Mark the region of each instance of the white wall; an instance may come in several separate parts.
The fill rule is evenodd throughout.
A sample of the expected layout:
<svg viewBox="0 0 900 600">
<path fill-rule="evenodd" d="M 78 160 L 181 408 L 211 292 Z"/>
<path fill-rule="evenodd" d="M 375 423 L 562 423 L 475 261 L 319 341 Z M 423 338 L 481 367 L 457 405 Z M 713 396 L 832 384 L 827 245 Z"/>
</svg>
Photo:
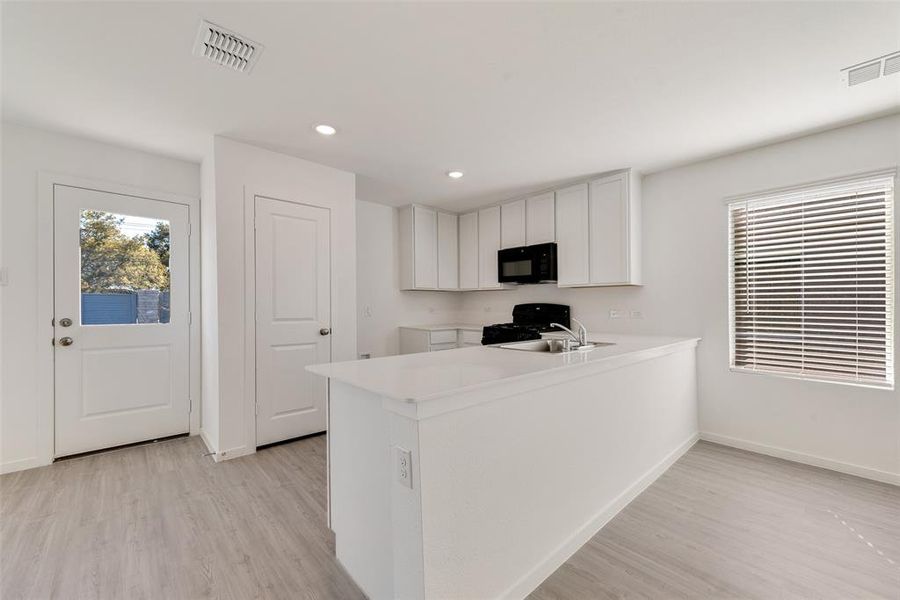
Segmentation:
<svg viewBox="0 0 900 600">
<path fill-rule="evenodd" d="M 38 378 L 45 376 L 37 370 L 38 344 L 51 342 L 43 333 L 52 315 L 39 315 L 37 308 L 38 173 L 44 171 L 196 197 L 200 191 L 200 165 L 79 138 L 44 131 L 4 122 L 2 130 L 2 255 L 9 277 L 9 285 L 2 288 L 2 381 L 0 385 L 0 470 L 6 471 L 46 464 L 51 459 L 39 445 L 39 439 L 49 432 L 39 431 L 38 414 Z"/>
<path fill-rule="evenodd" d="M 462 301 L 461 294 L 444 292 L 422 291 L 403 291 L 399 290 L 398 247 L 398 214 L 396 209 L 382 205 L 358 200 L 357 205 L 358 324 L 358 353 L 370 353 L 372 357 L 394 355 L 399 353 L 399 341 L 398 326 L 406 324 L 411 325 L 451 323 L 456 321 Z"/>
<path fill-rule="evenodd" d="M 202 231 L 215 230 L 215 240 L 205 239 L 203 261 L 203 288 L 207 295 L 203 300 L 203 327 L 208 347 L 204 349 L 204 367 L 209 370 L 208 379 L 217 373 L 218 397 L 214 396 L 216 383 L 208 381 L 203 405 L 215 404 L 217 423 L 207 423 L 216 429 L 215 433 L 203 432 L 218 460 L 255 452 L 255 421 L 252 398 L 245 371 L 247 323 L 245 317 L 245 205 L 257 195 L 329 208 L 331 213 L 332 267 L 332 360 L 353 360 L 356 356 L 357 325 L 356 319 L 356 226 L 355 175 L 290 156 L 265 150 L 216 136 L 210 161 L 204 163 L 205 196 L 202 200 Z"/>
<path fill-rule="evenodd" d="M 574 316 L 584 321 L 592 331 L 697 335 L 703 338 L 698 350 L 701 431 L 710 438 L 889 480 L 900 474 L 900 394 L 896 392 L 731 372 L 728 367 L 727 236 L 725 197 L 897 166 L 900 162 L 900 116 L 892 116 L 654 174 L 643 179 L 643 214 L 644 288 L 597 288 L 561 290 L 552 285 L 526 286 L 507 292 L 465 292 L 459 319 L 472 322 L 507 320 L 514 303 L 547 301 L 571 304 Z M 611 320 L 607 313 L 613 308 L 626 311 L 625 319 Z M 631 310 L 642 311 L 643 319 L 628 319 Z"/>
</svg>

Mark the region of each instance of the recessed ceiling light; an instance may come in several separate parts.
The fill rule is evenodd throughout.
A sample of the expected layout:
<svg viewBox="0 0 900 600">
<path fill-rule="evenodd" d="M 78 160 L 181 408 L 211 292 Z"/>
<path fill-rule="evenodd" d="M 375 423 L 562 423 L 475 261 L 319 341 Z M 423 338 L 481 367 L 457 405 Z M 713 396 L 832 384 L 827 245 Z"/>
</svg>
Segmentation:
<svg viewBox="0 0 900 600">
<path fill-rule="evenodd" d="M 336 134 L 336 129 L 329 125 L 323 124 L 315 126 L 315 130 L 322 135 L 329 136 Z"/>
<path fill-rule="evenodd" d="M 463 177 L 464 173 L 461 171 L 453 170 L 455 171 L 451 171 L 447 172 L 447 176 L 453 179 L 458 179 L 462 177 Z"/>
</svg>

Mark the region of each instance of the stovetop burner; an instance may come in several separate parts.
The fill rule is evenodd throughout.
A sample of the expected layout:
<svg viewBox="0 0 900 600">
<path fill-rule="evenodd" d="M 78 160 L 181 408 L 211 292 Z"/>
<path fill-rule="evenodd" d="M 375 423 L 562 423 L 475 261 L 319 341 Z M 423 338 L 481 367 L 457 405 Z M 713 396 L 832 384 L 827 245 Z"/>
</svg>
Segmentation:
<svg viewBox="0 0 900 600">
<path fill-rule="evenodd" d="M 554 322 L 569 327 L 570 323 L 570 308 L 566 305 L 543 303 L 517 304 L 513 310 L 513 322 L 484 326 L 482 342 L 483 345 L 540 339 L 541 333 L 549 331 L 558 331 L 559 329 L 549 325 Z"/>
</svg>

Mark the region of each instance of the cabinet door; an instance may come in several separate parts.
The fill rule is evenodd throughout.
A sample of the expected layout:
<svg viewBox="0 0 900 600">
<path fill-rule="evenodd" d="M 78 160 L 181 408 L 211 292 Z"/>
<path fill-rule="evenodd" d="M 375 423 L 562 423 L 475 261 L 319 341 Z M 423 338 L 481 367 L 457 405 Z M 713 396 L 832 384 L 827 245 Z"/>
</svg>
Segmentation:
<svg viewBox="0 0 900 600">
<path fill-rule="evenodd" d="M 528 198 L 526 202 L 526 239 L 528 245 L 552 242 L 556 241 L 555 212 L 555 195 L 552 191 L 534 197 Z"/>
<path fill-rule="evenodd" d="M 478 212 L 473 212 L 459 216 L 459 289 L 477 289 L 479 284 L 478 275 L 478 264 L 479 260 L 478 249 Z"/>
<path fill-rule="evenodd" d="M 502 248 L 506 248 L 517 247 L 526 245 L 526 203 L 524 199 L 512 202 L 501 205 L 501 240 Z"/>
<path fill-rule="evenodd" d="M 595 284 L 609 284 L 628 282 L 627 259 L 627 232 L 628 228 L 627 203 L 627 182 L 624 174 L 591 181 L 589 185 L 590 205 L 590 283 Z"/>
<path fill-rule="evenodd" d="M 437 215 L 435 210 L 416 206 L 413 208 L 414 234 L 414 268 L 415 288 L 435 289 L 437 285 Z"/>
<path fill-rule="evenodd" d="M 498 252 L 500 248 L 501 230 L 501 207 L 490 207 L 479 211 L 478 235 L 479 267 L 479 288 L 488 289 L 493 289 L 501 287 L 498 280 Z"/>
<path fill-rule="evenodd" d="M 558 286 L 589 284 L 590 271 L 589 266 L 590 245 L 589 238 L 589 205 L 587 184 L 579 184 L 557 191 L 555 204 L 558 262 Z"/>
<path fill-rule="evenodd" d="M 458 215 L 440 212 L 437 214 L 438 234 L 438 289 L 453 290 L 458 289 L 459 268 L 458 255 Z"/>
</svg>

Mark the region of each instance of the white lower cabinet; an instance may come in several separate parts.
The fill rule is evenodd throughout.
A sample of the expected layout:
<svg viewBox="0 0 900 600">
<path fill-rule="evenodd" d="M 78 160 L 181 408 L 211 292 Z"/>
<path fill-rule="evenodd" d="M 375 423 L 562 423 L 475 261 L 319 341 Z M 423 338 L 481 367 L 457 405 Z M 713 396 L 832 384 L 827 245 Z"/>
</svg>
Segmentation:
<svg viewBox="0 0 900 600">
<path fill-rule="evenodd" d="M 461 327 L 452 325 L 446 328 L 414 327 L 399 327 L 399 350 L 400 354 L 408 354 L 424 352 L 431 352 L 480 345 L 482 332 L 480 327 Z"/>
</svg>

